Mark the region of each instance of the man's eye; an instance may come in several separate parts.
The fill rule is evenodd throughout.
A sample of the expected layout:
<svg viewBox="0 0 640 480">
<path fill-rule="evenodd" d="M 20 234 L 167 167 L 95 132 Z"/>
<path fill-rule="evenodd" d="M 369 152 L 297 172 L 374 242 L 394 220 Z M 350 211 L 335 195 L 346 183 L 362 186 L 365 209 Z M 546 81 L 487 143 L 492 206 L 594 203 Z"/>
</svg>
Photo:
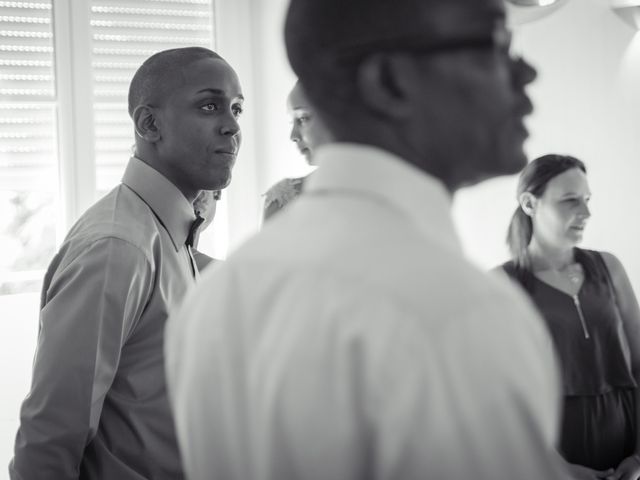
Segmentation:
<svg viewBox="0 0 640 480">
<path fill-rule="evenodd" d="M 213 103 L 209 103 L 202 106 L 201 107 L 202 110 L 209 111 L 214 111 L 218 109 L 217 105 Z"/>
<path fill-rule="evenodd" d="M 233 113 L 235 117 L 238 117 L 242 115 L 243 111 L 244 111 L 242 106 L 236 106 L 234 107 L 233 108 Z"/>
</svg>

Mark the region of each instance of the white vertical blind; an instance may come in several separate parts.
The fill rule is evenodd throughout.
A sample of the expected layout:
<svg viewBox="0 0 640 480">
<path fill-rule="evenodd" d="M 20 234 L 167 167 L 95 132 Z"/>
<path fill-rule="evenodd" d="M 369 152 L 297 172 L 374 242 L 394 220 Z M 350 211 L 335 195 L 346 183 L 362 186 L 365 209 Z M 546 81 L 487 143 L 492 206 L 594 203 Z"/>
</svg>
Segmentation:
<svg viewBox="0 0 640 480">
<path fill-rule="evenodd" d="M 51 0 L 0 1 L 0 249 L 2 253 L 0 260 L 0 294 L 32 288 L 37 285 L 43 269 L 53 253 L 55 242 L 57 176 L 56 133 L 56 98 L 54 84 L 52 9 Z"/>
<path fill-rule="evenodd" d="M 55 100 L 53 58 L 51 1 L 0 1 L 0 166 L 2 173 L 0 180 L 0 189 L 33 188 L 33 175 L 40 176 L 43 168 L 50 169 L 56 165 L 55 144 Z"/>
</svg>

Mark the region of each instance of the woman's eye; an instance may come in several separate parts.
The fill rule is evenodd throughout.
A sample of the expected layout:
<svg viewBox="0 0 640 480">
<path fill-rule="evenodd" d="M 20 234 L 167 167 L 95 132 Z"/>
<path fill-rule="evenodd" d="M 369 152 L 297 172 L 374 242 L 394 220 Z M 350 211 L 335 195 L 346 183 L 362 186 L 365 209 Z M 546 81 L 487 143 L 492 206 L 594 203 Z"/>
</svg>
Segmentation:
<svg viewBox="0 0 640 480">
<path fill-rule="evenodd" d="M 213 103 L 209 103 L 202 106 L 201 109 L 207 111 L 213 111 L 217 110 L 217 105 Z"/>
<path fill-rule="evenodd" d="M 235 106 L 233 109 L 233 113 L 235 117 L 237 117 L 241 116 L 243 112 L 243 108 L 240 106 Z"/>
</svg>

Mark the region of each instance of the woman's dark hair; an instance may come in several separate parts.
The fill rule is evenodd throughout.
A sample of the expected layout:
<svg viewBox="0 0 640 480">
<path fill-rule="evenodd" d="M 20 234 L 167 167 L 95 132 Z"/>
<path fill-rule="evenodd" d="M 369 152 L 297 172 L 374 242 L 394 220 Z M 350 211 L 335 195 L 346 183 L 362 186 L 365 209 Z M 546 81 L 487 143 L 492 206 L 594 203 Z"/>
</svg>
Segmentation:
<svg viewBox="0 0 640 480">
<path fill-rule="evenodd" d="M 574 157 L 566 155 L 548 154 L 535 159 L 524 168 L 520 175 L 517 190 L 518 201 L 523 193 L 528 192 L 538 198 L 543 195 L 549 182 L 557 176 L 569 170 L 577 168 L 586 173 L 586 167 L 582 161 Z M 533 228 L 531 219 L 518 204 L 509 225 L 506 239 L 510 250 L 517 276 L 522 279 L 531 272 L 531 260 L 528 251 L 528 246 L 532 238 Z M 587 265 L 583 264 L 586 273 L 595 272 L 587 261 Z M 582 260 L 584 256 L 580 255 L 580 259 L 576 258 L 576 262 Z"/>
</svg>

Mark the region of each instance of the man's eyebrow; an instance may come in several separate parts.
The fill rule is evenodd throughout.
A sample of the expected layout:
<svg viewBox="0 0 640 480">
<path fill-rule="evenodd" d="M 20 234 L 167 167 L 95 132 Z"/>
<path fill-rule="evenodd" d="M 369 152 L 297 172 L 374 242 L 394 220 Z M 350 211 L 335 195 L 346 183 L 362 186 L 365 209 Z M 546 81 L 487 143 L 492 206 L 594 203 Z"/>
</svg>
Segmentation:
<svg viewBox="0 0 640 480">
<path fill-rule="evenodd" d="M 195 93 L 197 94 L 204 93 L 208 93 L 216 95 L 225 96 L 226 96 L 226 92 L 224 90 L 213 88 L 205 88 Z M 237 98 L 244 101 L 244 97 L 241 93 L 237 97 Z"/>
</svg>

